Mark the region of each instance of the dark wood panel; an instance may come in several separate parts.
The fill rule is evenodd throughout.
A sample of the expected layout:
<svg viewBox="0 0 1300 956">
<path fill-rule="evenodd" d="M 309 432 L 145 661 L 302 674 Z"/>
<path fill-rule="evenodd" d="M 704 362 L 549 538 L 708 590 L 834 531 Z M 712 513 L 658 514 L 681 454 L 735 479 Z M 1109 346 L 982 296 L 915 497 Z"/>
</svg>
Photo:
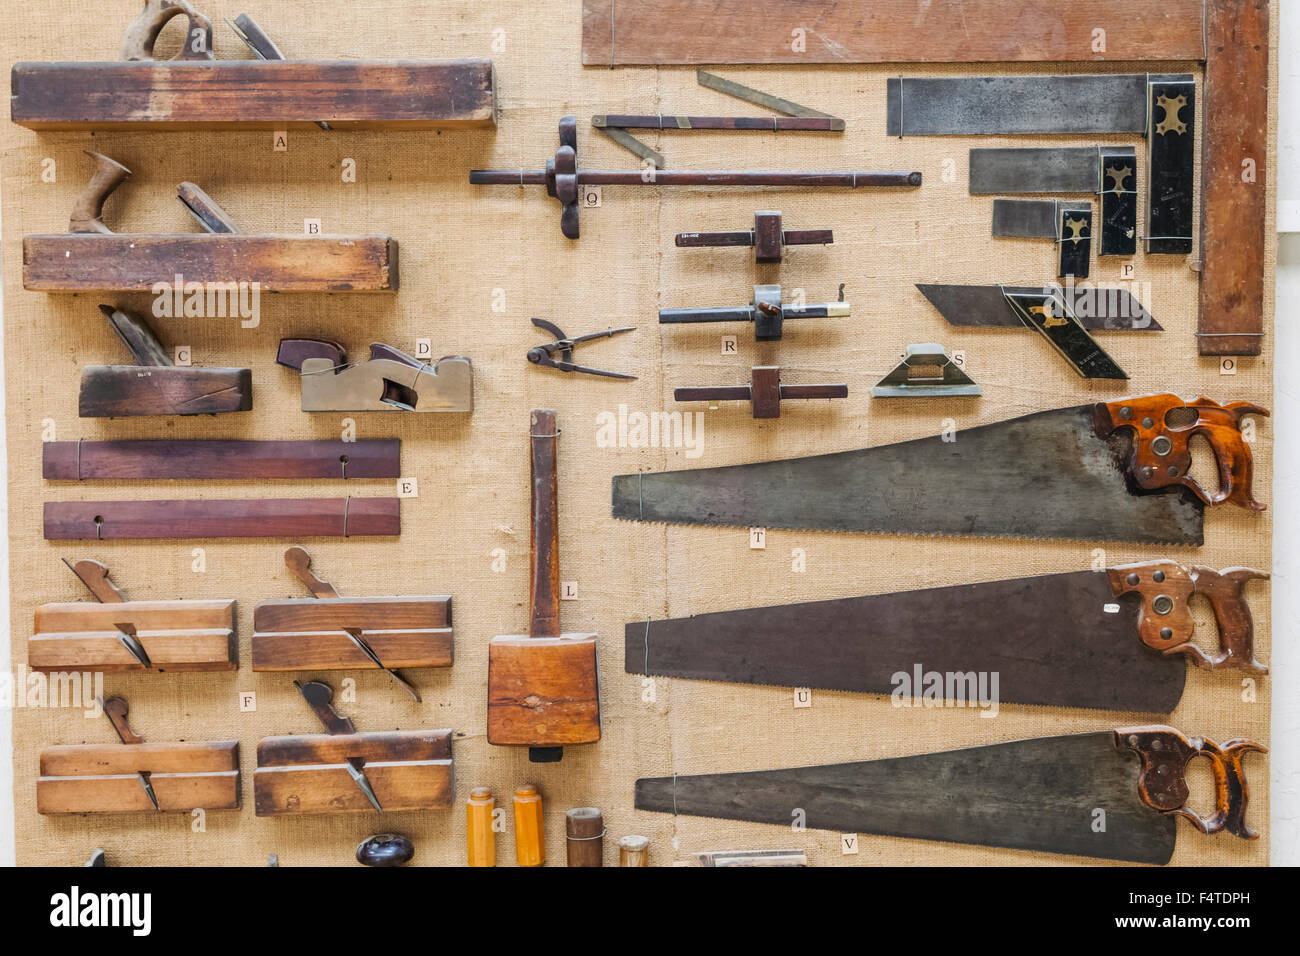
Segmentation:
<svg viewBox="0 0 1300 956">
<path fill-rule="evenodd" d="M 583 63 L 590 66 L 668 64 L 1067 61 L 1186 61 L 1203 59 L 1202 0 L 1170 0 L 1152 5 L 1125 0 L 785 0 L 658 0 L 652 3 L 605 0 L 583 0 Z M 1094 30 L 1106 30 L 1104 53 L 1094 47 Z M 805 31 L 805 49 L 796 49 L 797 29 Z"/>
<path fill-rule="evenodd" d="M 161 440 L 80 441 L 46 442 L 43 446 L 43 476 L 48 480 L 133 479 L 203 479 L 222 480 L 259 479 L 400 478 L 400 439 L 373 439 L 348 442 L 329 440 L 284 441 Z"/>
<path fill-rule="evenodd" d="M 1200 292 L 1199 351 L 1205 356 L 1260 355 L 1264 329 L 1268 157 L 1270 0 L 1208 0 L 1207 34 L 1209 46 L 1203 107 L 1201 256 L 1203 261 Z M 1253 162 L 1254 181 L 1248 181 L 1243 163 Z"/>
<path fill-rule="evenodd" d="M 173 235 L 68 233 L 24 236 L 23 242 L 23 283 L 27 290 L 53 292 L 124 291 L 152 292 L 157 284 L 171 285 L 179 273 L 186 282 L 208 284 L 257 283 L 261 292 L 395 292 L 398 286 L 398 242 L 386 236 L 273 236 L 214 234 Z"/>
<path fill-rule="evenodd" d="M 226 538 L 395 536 L 400 534 L 400 498 L 287 499 L 46 502 L 44 508 L 44 535 L 47 540 Z"/>
<path fill-rule="evenodd" d="M 247 411 L 252 408 L 252 370 L 245 368 L 206 368 L 143 366 L 91 366 L 83 369 L 79 395 L 79 417 L 87 418 L 219 414 Z"/>
<path fill-rule="evenodd" d="M 496 118 L 494 73 L 491 59 L 468 59 L 448 61 L 389 60 L 297 61 L 224 60 L 200 62 L 108 62 L 18 63 L 13 67 L 11 116 L 15 123 L 32 129 L 249 128 L 293 129 L 326 121 L 333 127 L 430 129 L 495 127 Z"/>
</svg>

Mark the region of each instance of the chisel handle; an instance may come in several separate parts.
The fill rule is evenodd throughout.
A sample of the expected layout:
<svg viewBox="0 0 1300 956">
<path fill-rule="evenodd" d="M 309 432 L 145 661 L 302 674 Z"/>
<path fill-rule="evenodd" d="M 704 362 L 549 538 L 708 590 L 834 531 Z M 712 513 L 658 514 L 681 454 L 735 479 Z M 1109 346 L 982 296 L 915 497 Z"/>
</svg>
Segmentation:
<svg viewBox="0 0 1300 956">
<path fill-rule="evenodd" d="M 1246 825 L 1245 818 L 1249 794 L 1242 761 L 1248 752 L 1267 753 L 1267 749 L 1250 740 L 1234 739 L 1221 746 L 1204 737 L 1188 738 L 1174 728 L 1157 725 L 1117 729 L 1114 733 L 1117 750 L 1135 752 L 1142 762 L 1138 785 L 1139 795 L 1145 805 L 1161 813 L 1183 816 L 1202 832 L 1210 835 L 1225 831 L 1244 839 L 1257 840 L 1260 834 Z M 1216 812 L 1208 820 L 1186 806 L 1190 793 L 1185 774 L 1188 763 L 1195 757 L 1205 757 L 1211 761 L 1216 789 Z"/>
<path fill-rule="evenodd" d="M 649 842 L 648 838 L 638 835 L 630 835 L 619 839 L 620 860 L 619 867 L 648 867 L 648 850 Z"/>
<path fill-rule="evenodd" d="M 545 860 L 544 826 L 542 798 L 534 785 L 525 785 L 516 789 L 514 797 L 514 813 L 516 852 L 517 864 L 521 867 L 540 867 Z"/>
<path fill-rule="evenodd" d="M 567 863 L 569 867 L 587 868 L 603 866 L 603 840 L 605 829 L 602 812 L 598 808 L 585 807 L 570 809 L 566 815 L 566 837 Z"/>
<path fill-rule="evenodd" d="M 495 801 L 490 789 L 480 787 L 472 790 L 466 805 L 467 829 L 467 862 L 469 867 L 494 867 L 496 863 L 495 833 L 493 829 L 493 818 L 495 810 Z"/>
<path fill-rule="evenodd" d="M 530 638 L 560 637 L 559 614 L 560 590 L 558 536 L 557 413 L 549 409 L 533 409 L 530 420 L 532 512 L 531 541 Z"/>
</svg>

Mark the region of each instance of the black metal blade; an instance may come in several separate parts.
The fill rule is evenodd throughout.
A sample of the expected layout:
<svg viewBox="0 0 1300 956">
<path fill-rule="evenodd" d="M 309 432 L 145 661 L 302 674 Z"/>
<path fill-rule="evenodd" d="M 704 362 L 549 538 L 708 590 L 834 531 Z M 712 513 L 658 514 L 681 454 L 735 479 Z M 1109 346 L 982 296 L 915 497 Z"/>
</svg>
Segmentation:
<svg viewBox="0 0 1300 956">
<path fill-rule="evenodd" d="M 777 529 L 1027 537 L 1202 545 L 1204 504 L 1182 485 L 1147 493 L 1130 491 L 1122 466 L 1130 444 L 1124 430 L 1105 440 L 1095 436 L 1090 405 L 1044 412 L 942 436 L 855 451 L 804 458 L 707 469 L 616 476 L 613 480 L 613 516 L 625 520 Z"/>
<path fill-rule="evenodd" d="M 677 619 L 628 623 L 625 630 L 625 669 L 629 673 L 712 681 L 890 694 L 902 686 L 919 699 L 930 675 L 938 674 L 942 697 L 976 707 L 988 701 L 1168 714 L 1178 705 L 1186 681 L 1186 665 L 1181 657 L 1167 657 L 1141 643 L 1138 632 L 1139 597 L 1135 592 L 1116 600 L 1105 572 L 1078 572 L 817 602 L 712 613 Z"/>
<path fill-rule="evenodd" d="M 1007 294 L 1058 293 L 1071 307 L 1071 311 L 1089 331 L 1163 331 L 1161 326 L 1128 290 L 1116 288 L 1083 288 L 1047 285 L 1025 286 L 917 284 L 918 288 L 952 326 L 1022 327 L 1022 323 L 1007 302 Z"/>
<path fill-rule="evenodd" d="M 1036 739 L 949 752 L 863 762 L 770 771 L 641 779 L 636 782 L 636 809 L 789 826 L 800 809 L 809 828 L 1058 853 L 1161 865 L 1170 860 L 1176 843 L 1176 818 L 1153 811 L 1139 802 L 1137 758 L 1117 752 L 1110 731 L 1072 736 Z"/>
</svg>

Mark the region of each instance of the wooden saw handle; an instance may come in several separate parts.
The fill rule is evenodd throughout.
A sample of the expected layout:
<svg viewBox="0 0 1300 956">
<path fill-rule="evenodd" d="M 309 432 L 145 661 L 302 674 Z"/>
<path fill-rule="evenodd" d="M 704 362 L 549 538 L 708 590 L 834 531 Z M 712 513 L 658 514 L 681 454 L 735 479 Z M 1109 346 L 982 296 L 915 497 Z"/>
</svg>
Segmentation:
<svg viewBox="0 0 1300 956">
<path fill-rule="evenodd" d="M 1132 592 L 1140 595 L 1142 603 L 1138 621 L 1139 634 L 1144 644 L 1167 655 L 1186 654 L 1195 665 L 1213 669 L 1235 669 L 1261 675 L 1268 673 L 1268 668 L 1254 659 L 1253 620 L 1244 592 L 1248 581 L 1269 578 L 1267 573 L 1247 568 L 1231 568 L 1220 571 L 1199 565 L 1188 569 L 1173 561 L 1163 560 L 1112 568 L 1107 571 L 1116 598 Z M 1213 609 L 1219 633 L 1219 654 L 1212 657 L 1192 641 L 1195 626 L 1189 600 L 1195 594 L 1206 596 Z"/>
<path fill-rule="evenodd" d="M 154 59 L 154 46 L 162 30 L 171 19 L 182 14 L 187 17 L 186 38 L 181 50 L 171 59 L 188 60 L 214 60 L 211 20 L 195 10 L 187 0 L 145 0 L 144 9 L 128 27 L 123 36 L 119 49 L 119 59 L 125 61 L 149 61 Z"/>
<path fill-rule="evenodd" d="M 1202 737 L 1189 739 L 1174 728 L 1158 725 L 1117 729 L 1114 733 L 1116 749 L 1134 751 L 1141 759 L 1141 769 L 1138 783 L 1139 795 L 1145 805 L 1161 813 L 1182 816 L 1207 835 L 1226 831 L 1244 839 L 1258 839 L 1259 834 L 1246 825 L 1245 818 L 1249 793 L 1242 763 L 1244 755 L 1249 752 L 1267 753 L 1267 749 L 1250 740 L 1234 739 L 1221 747 L 1212 741 Z M 1191 792 L 1184 776 L 1189 761 L 1198 756 L 1208 758 L 1213 766 L 1216 795 L 1216 813 L 1207 820 L 1185 806 Z"/>
<path fill-rule="evenodd" d="M 533 409 L 530 418 L 532 512 L 531 539 L 530 638 L 560 637 L 560 593 L 558 540 L 557 413 L 549 409 Z"/>
<path fill-rule="evenodd" d="M 1141 489 L 1153 490 L 1176 484 L 1188 488 L 1207 505 L 1217 505 L 1226 501 L 1253 511 L 1262 511 L 1266 506 L 1254 500 L 1252 491 L 1253 461 L 1248 444 L 1242 439 L 1241 422 L 1245 415 L 1269 416 L 1268 410 L 1248 402 L 1237 402 L 1221 405 L 1204 397 L 1188 402 L 1173 394 L 1161 394 L 1098 404 L 1095 408 L 1096 431 L 1103 438 L 1122 428 L 1131 428 L 1135 434 L 1127 471 Z M 1189 443 L 1193 436 L 1201 436 L 1208 441 L 1215 454 L 1221 487 L 1210 495 L 1188 473 L 1192 462 Z M 1178 426 L 1168 424 L 1169 413 L 1189 408 L 1197 414 L 1194 423 Z"/>
<path fill-rule="evenodd" d="M 131 174 L 131 170 L 102 154 L 85 150 L 95 163 L 95 170 L 90 181 L 76 200 L 69 220 L 69 232 L 76 234 L 92 233 L 113 234 L 102 220 L 103 207 L 107 199 Z"/>
</svg>

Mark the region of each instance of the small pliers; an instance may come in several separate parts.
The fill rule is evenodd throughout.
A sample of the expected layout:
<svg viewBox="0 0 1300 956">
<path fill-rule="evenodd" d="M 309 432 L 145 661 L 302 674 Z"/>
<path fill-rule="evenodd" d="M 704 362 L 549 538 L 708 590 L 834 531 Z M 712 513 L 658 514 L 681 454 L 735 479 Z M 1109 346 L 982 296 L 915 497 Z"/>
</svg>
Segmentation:
<svg viewBox="0 0 1300 956">
<path fill-rule="evenodd" d="M 579 344 L 603 338 L 608 338 L 621 333 L 633 331 L 635 327 L 611 328 L 601 332 L 570 338 L 553 323 L 539 318 L 532 318 L 533 325 L 555 336 L 556 341 L 531 348 L 526 356 L 530 363 L 567 372 L 577 372 L 618 379 L 635 380 L 637 376 L 614 372 L 578 365 L 573 362 L 573 349 Z M 553 357 L 558 353 L 560 359 Z"/>
</svg>

